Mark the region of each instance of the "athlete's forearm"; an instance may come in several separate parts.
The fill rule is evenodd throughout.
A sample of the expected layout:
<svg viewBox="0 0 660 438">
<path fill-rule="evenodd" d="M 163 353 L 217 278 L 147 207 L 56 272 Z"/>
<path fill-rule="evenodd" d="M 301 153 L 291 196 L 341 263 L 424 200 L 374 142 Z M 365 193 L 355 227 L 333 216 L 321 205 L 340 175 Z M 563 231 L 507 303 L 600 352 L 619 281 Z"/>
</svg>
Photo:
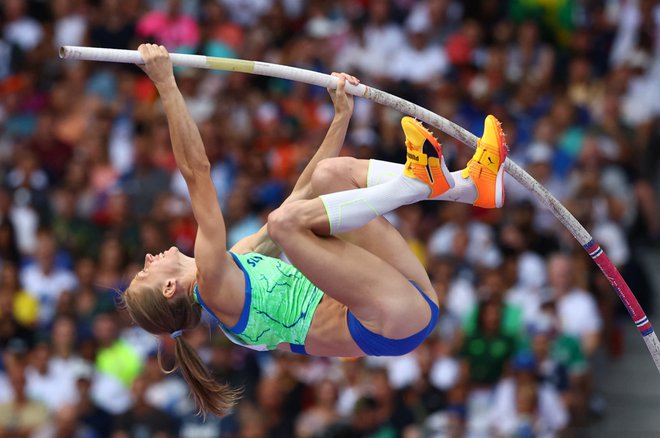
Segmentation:
<svg viewBox="0 0 660 438">
<path fill-rule="evenodd" d="M 315 196 L 311 187 L 311 181 L 312 175 L 318 163 L 323 159 L 337 157 L 343 146 L 350 120 L 351 114 L 345 113 L 336 113 L 334 118 L 323 141 L 314 155 L 301 174 L 290 195 L 284 202 L 290 202 L 294 200 L 309 199 Z"/>
<path fill-rule="evenodd" d="M 155 84 L 159 92 L 168 122 L 173 152 L 178 167 L 186 180 L 194 178 L 196 174 L 209 174 L 210 164 L 198 128 L 188 110 L 183 97 L 177 86 L 173 75 L 170 80 Z"/>
<path fill-rule="evenodd" d="M 290 195 L 285 202 L 302 199 L 310 199 L 315 196 L 311 186 L 311 179 L 316 167 L 321 160 L 328 158 L 337 157 L 343 145 L 352 113 L 353 113 L 353 97 L 345 93 L 345 89 L 346 81 L 354 85 L 360 84 L 358 79 L 345 73 L 333 73 L 333 76 L 337 77 L 337 86 L 335 90 L 328 89 L 335 111 L 335 115 L 326 135 L 322 143 L 301 174 Z"/>
<path fill-rule="evenodd" d="M 290 195 L 282 204 L 283 205 L 294 200 L 309 199 L 315 196 L 311 188 L 311 177 L 317 164 L 323 159 L 337 156 L 342 147 L 350 120 L 350 113 L 337 112 L 323 141 L 316 152 L 303 171 Z M 273 257 L 278 257 L 281 252 L 280 248 L 274 243 L 268 234 L 266 224 L 258 232 L 239 241 L 231 250 L 238 253 L 255 252 Z"/>
</svg>

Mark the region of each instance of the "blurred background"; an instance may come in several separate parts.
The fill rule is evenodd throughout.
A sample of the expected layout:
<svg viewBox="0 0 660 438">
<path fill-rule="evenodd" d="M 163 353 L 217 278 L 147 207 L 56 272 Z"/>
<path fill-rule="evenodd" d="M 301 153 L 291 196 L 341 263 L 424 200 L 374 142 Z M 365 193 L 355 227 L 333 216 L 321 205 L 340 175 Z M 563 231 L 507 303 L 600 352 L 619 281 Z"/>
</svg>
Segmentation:
<svg viewBox="0 0 660 438">
<path fill-rule="evenodd" d="M 255 352 L 234 346 L 207 323 L 186 334 L 219 380 L 243 388 L 242 401 L 227 418 L 197 416 L 179 375 L 160 372 L 158 350 L 165 369 L 172 367 L 172 340 L 157 339 L 134 326 L 117 302 L 121 292 L 142 265 L 145 252 L 160 252 L 173 244 L 191 255 L 196 230 L 184 182 L 172 158 L 167 123 L 150 80 L 135 66 L 59 60 L 56 51 L 61 44 L 133 49 L 143 42 L 163 43 L 170 51 L 267 61 L 323 72 L 346 71 L 370 85 L 417 103 L 481 136 L 485 116 L 492 112 L 504 125 L 511 157 L 562 201 L 603 246 L 652 319 L 660 282 L 660 220 L 658 216 L 660 116 L 660 4 L 650 0 L 357 0 L 2 0 L 0 8 L 0 437 L 250 437 L 447 437 L 658 436 L 660 429 L 655 408 L 660 401 L 658 374 L 618 297 L 581 247 L 541 204 L 512 179 L 506 180 L 506 205 L 500 210 L 481 210 L 465 204 L 430 202 L 407 206 L 388 215 L 428 270 L 441 301 L 442 317 L 433 335 L 415 351 L 403 357 L 344 360 Z M 231 244 L 261 228 L 268 213 L 278 206 L 321 141 L 334 112 L 326 90 L 273 78 L 176 68 L 177 80 L 203 136 Z M 402 114 L 358 98 L 343 155 L 403 162 Z M 438 132 L 450 170 L 461 169 L 472 155 L 469 148 Z"/>
</svg>

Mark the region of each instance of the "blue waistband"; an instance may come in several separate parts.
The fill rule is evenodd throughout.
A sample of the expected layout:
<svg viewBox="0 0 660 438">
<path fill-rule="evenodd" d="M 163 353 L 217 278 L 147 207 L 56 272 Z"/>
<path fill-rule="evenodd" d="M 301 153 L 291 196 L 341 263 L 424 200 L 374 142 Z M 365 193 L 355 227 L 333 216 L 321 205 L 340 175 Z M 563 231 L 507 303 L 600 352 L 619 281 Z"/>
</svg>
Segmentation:
<svg viewBox="0 0 660 438">
<path fill-rule="evenodd" d="M 411 284 L 415 287 L 428 303 L 431 310 L 431 317 L 427 326 L 417 333 L 403 339 L 390 339 L 369 330 L 354 316 L 350 310 L 347 313 L 347 322 L 350 333 L 356 343 L 364 353 L 370 356 L 399 356 L 407 353 L 413 350 L 423 342 L 433 330 L 439 317 L 439 308 L 412 280 Z"/>
</svg>

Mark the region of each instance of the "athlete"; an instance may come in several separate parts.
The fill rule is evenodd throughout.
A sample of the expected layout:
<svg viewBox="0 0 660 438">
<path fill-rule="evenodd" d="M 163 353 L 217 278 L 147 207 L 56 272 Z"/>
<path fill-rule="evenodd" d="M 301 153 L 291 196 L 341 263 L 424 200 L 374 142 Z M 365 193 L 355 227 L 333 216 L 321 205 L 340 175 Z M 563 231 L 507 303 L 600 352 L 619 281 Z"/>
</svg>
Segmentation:
<svg viewBox="0 0 660 438">
<path fill-rule="evenodd" d="M 277 349 L 319 356 L 357 357 L 368 355 L 402 355 L 415 349 L 430 333 L 438 320 L 437 296 L 424 269 L 399 233 L 381 215 L 398 207 L 423 200 L 457 200 L 488 208 L 501 207 L 504 199 L 503 170 L 507 149 L 499 122 L 489 115 L 477 151 L 464 170 L 450 173 L 445 165 L 440 144 L 422 124 L 409 116 L 402 119 L 407 155 L 406 165 L 336 157 L 341 149 L 353 108 L 353 99 L 344 92 L 346 81 L 356 85 L 359 80 L 346 74 L 338 74 L 338 89 L 330 92 L 336 113 L 324 141 L 299 178 L 289 198 L 268 217 L 267 225 L 255 234 L 242 240 L 227 252 L 225 226 L 210 173 L 210 166 L 197 126 L 193 122 L 175 82 L 168 53 L 164 47 L 148 44 L 138 47 L 146 64 L 142 67 L 158 89 L 168 122 L 175 159 L 188 187 L 198 228 L 193 257 L 186 256 L 173 247 L 158 255 L 146 254 L 144 269 L 137 274 L 124 294 L 125 305 L 134 321 L 152 334 L 169 334 L 175 341 L 175 360 L 189 386 L 200 412 L 224 415 L 238 397 L 237 392 L 214 381 L 193 348 L 181 336 L 184 330 L 196 327 L 204 310 L 214 317 L 219 327 L 235 343 L 258 350 Z M 292 263 L 278 259 L 281 250 Z"/>
</svg>

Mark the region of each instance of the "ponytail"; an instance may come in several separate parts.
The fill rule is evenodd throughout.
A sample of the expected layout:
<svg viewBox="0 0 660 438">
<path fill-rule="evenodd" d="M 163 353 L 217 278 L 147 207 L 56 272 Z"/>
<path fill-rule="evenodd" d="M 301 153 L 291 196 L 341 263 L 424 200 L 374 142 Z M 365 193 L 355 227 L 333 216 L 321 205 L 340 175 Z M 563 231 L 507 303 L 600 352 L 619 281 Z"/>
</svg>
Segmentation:
<svg viewBox="0 0 660 438">
<path fill-rule="evenodd" d="M 175 368 L 179 368 L 182 376 L 189 386 L 194 401 L 198 409 L 198 413 L 204 416 L 209 412 L 219 416 L 223 416 L 227 414 L 230 408 L 234 406 L 241 394 L 240 390 L 231 388 L 228 384 L 221 384 L 216 381 L 200 358 L 197 351 L 181 336 L 174 338 Z"/>
<path fill-rule="evenodd" d="M 198 325 L 201 318 L 201 306 L 193 301 L 191 297 L 185 296 L 171 300 L 167 300 L 158 289 L 143 285 L 139 286 L 131 284 L 123 295 L 123 301 L 131 317 L 140 327 L 155 335 L 171 333 L 175 344 L 175 368 L 168 372 L 161 367 L 162 371 L 166 373 L 172 372 L 179 368 L 184 379 L 189 386 L 194 401 L 198 409 L 198 414 L 205 415 L 209 412 L 223 417 L 236 402 L 240 395 L 241 391 L 233 388 L 226 384 L 220 384 L 215 380 L 193 347 L 180 334 L 181 330 L 193 328 Z"/>
</svg>

